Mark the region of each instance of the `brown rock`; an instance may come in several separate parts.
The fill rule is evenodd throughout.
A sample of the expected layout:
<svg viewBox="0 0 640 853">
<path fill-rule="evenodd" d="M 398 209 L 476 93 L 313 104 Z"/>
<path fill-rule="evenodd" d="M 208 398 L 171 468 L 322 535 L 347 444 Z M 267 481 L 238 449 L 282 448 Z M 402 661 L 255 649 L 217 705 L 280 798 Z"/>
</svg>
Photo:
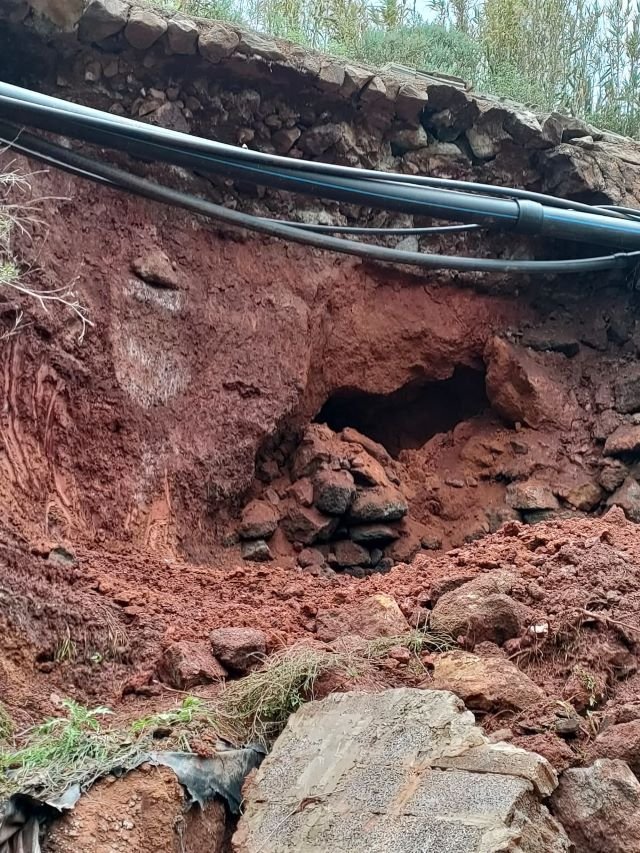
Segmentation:
<svg viewBox="0 0 640 853">
<path fill-rule="evenodd" d="M 640 775 L 640 719 L 636 719 L 629 722 L 616 724 L 607 728 L 599 734 L 594 743 L 591 752 L 593 757 L 617 759 L 627 762 L 636 776 Z"/>
<path fill-rule="evenodd" d="M 157 247 L 153 252 L 146 255 L 135 258 L 131 264 L 131 271 L 141 279 L 149 284 L 168 289 L 178 289 L 178 278 L 172 263 L 166 253 Z"/>
<path fill-rule="evenodd" d="M 281 522 L 282 529 L 289 540 L 307 545 L 320 541 L 328 541 L 335 531 L 339 522 L 339 518 L 326 516 L 314 507 L 302 507 L 298 505 L 293 505 L 287 510 L 287 515 Z"/>
<path fill-rule="evenodd" d="M 243 542 L 241 550 L 242 556 L 244 560 L 256 562 L 264 562 L 273 560 L 273 555 L 267 542 L 263 539 L 251 539 L 253 540 Z"/>
<path fill-rule="evenodd" d="M 551 810 L 564 827 L 578 853 L 640 853 L 640 783 L 624 761 L 601 759 L 589 767 L 576 767 L 567 770 L 561 775 L 559 785 L 551 798 Z"/>
<path fill-rule="evenodd" d="M 515 579 L 509 572 L 495 571 L 488 574 L 479 576 L 440 597 L 433 610 L 430 624 L 433 629 L 447 634 L 454 638 L 462 635 L 472 638 L 474 642 L 491 641 L 501 644 L 507 640 L 519 636 L 533 622 L 534 616 L 531 610 L 508 595 L 514 585 Z"/>
<path fill-rule="evenodd" d="M 519 711 L 546 702 L 545 692 L 508 660 L 496 657 L 484 659 L 462 651 L 451 651 L 435 657 L 433 680 L 428 686 L 432 688 L 451 691 L 460 697 L 471 710 L 489 711 L 506 709 Z"/>
<path fill-rule="evenodd" d="M 236 672 L 245 672 L 259 664 L 266 653 L 266 635 L 261 630 L 245 627 L 217 628 L 210 633 L 211 647 L 214 655 L 225 667 Z"/>
<path fill-rule="evenodd" d="M 167 32 L 167 42 L 170 53 L 184 55 L 195 54 L 197 49 L 198 33 L 198 29 L 194 21 L 189 17 L 182 15 L 177 15 L 168 21 Z"/>
<path fill-rule="evenodd" d="M 556 509 L 560 507 L 558 501 L 550 489 L 546 484 L 532 480 L 522 482 L 510 483 L 506 491 L 506 500 L 509 507 L 521 510 L 539 510 Z"/>
<path fill-rule="evenodd" d="M 330 462 L 332 458 L 332 442 L 335 437 L 331 430 L 323 424 L 311 424 L 306 430 L 293 458 L 292 469 L 292 476 L 295 481 L 306 476 L 311 476 Z"/>
<path fill-rule="evenodd" d="M 400 88 L 396 100 L 396 112 L 399 118 L 409 121 L 417 121 L 425 107 L 428 101 L 428 95 L 426 91 L 411 83 L 405 83 Z"/>
<path fill-rule="evenodd" d="M 210 645 L 204 642 L 179 641 L 169 646 L 164 652 L 159 671 L 160 678 L 173 687 L 180 690 L 190 690 L 194 686 L 224 679 L 227 675 L 226 671 L 211 653 Z"/>
<path fill-rule="evenodd" d="M 121 0 L 91 0 L 88 5 L 79 23 L 79 39 L 84 42 L 99 42 L 123 30 L 129 17 L 130 6 Z"/>
<path fill-rule="evenodd" d="M 340 432 L 339 437 L 345 442 L 358 444 L 371 456 L 376 460 L 383 465 L 393 462 L 387 450 L 379 443 L 351 427 L 347 427 Z"/>
<path fill-rule="evenodd" d="M 627 477 L 620 488 L 615 491 L 607 500 L 607 506 L 620 506 L 629 520 L 638 523 L 640 522 L 640 485 L 633 477 Z"/>
<path fill-rule="evenodd" d="M 370 562 L 370 555 L 368 550 L 360 545 L 350 540 L 342 540 L 335 543 L 332 548 L 332 555 L 330 555 L 329 561 L 340 567 L 355 566 L 367 566 Z"/>
<path fill-rule="evenodd" d="M 238 46 L 240 41 L 238 34 L 228 26 L 218 22 L 208 23 L 206 27 L 201 30 L 198 40 L 198 49 L 200 54 L 207 60 L 213 63 L 217 63 L 231 55 Z"/>
<path fill-rule="evenodd" d="M 548 423 L 567 424 L 570 420 L 566 399 L 566 394 L 534 357 L 525 350 L 517 347 L 498 337 L 494 337 L 487 346 L 485 353 L 487 368 L 486 382 L 487 394 L 492 405 L 499 414 L 511 423 L 521 422 L 533 427 Z"/>
<path fill-rule="evenodd" d="M 129 19 L 124 31 L 125 38 L 132 47 L 141 50 L 148 50 L 168 29 L 167 21 L 151 9 L 132 7 Z"/>
<path fill-rule="evenodd" d="M 351 470 L 355 481 L 358 485 L 371 486 L 386 486 L 390 485 L 389 479 L 382 465 L 367 452 L 361 452 L 351 459 Z"/>
<path fill-rule="evenodd" d="M 314 566 L 319 567 L 325 565 L 325 556 L 320 550 L 312 548 L 304 548 L 298 555 L 297 562 L 303 568 L 308 568 Z"/>
<path fill-rule="evenodd" d="M 408 510 L 408 505 L 403 495 L 393 486 L 362 489 L 357 495 L 351 507 L 349 515 L 352 521 L 365 523 L 374 522 L 385 522 L 398 520 L 404 517 Z"/>
<path fill-rule="evenodd" d="M 424 535 L 424 526 L 405 518 L 398 525 L 401 536 L 385 548 L 385 556 L 392 560 L 394 564 L 403 563 L 407 564 L 411 563 L 422 546 L 422 539 Z"/>
<path fill-rule="evenodd" d="M 558 773 L 575 764 L 576 755 L 568 744 L 554 733 L 546 732 L 541 734 L 527 735 L 514 737 L 513 742 L 519 747 L 543 756 L 553 767 Z"/>
<path fill-rule="evenodd" d="M 313 505 L 313 485 L 310 479 L 306 477 L 303 477 L 292 484 L 287 491 L 288 494 L 302 506 L 309 507 Z"/>
<path fill-rule="evenodd" d="M 599 483 L 606 492 L 613 492 L 622 485 L 629 473 L 629 469 L 620 460 L 609 458 L 604 458 L 601 463 L 601 469 L 598 478 Z"/>
<path fill-rule="evenodd" d="M 577 486 L 569 491 L 566 498 L 567 502 L 576 509 L 586 512 L 594 510 L 599 504 L 604 496 L 602 489 L 598 484 L 592 481 L 588 481 Z"/>
<path fill-rule="evenodd" d="M 277 510 L 269 502 L 258 500 L 253 500 L 243 510 L 241 522 L 238 531 L 241 538 L 248 540 L 267 539 L 271 537 L 277 528 L 279 517 Z"/>
<path fill-rule="evenodd" d="M 640 425 L 635 425 L 623 424 L 616 429 L 606 440 L 603 452 L 605 456 L 623 456 L 640 452 Z"/>
<path fill-rule="evenodd" d="M 368 639 L 399 636 L 408 632 L 410 627 L 394 598 L 384 594 L 377 594 L 366 598 L 352 605 L 328 611 L 321 611 L 317 614 L 316 621 L 317 639 L 327 642 L 349 635 L 355 635 Z"/>
<path fill-rule="evenodd" d="M 313 481 L 314 491 L 314 504 L 320 511 L 330 515 L 342 515 L 346 513 L 355 496 L 356 490 L 353 477 L 349 471 L 343 470 L 323 470 L 316 474 Z"/>
<path fill-rule="evenodd" d="M 287 154 L 295 144 L 301 136 L 301 132 L 299 128 L 296 127 L 292 128 L 286 128 L 279 130 L 271 136 L 271 140 L 277 154 Z"/>
</svg>

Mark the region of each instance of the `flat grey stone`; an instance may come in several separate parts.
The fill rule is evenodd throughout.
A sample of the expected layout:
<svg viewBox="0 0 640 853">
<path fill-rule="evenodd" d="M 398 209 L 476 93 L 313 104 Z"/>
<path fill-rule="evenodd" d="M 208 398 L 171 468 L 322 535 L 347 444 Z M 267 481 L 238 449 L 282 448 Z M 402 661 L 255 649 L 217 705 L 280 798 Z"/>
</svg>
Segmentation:
<svg viewBox="0 0 640 853">
<path fill-rule="evenodd" d="M 459 699 L 447 691 L 401 689 L 375 694 L 334 694 L 320 702 L 309 703 L 293 716 L 246 792 L 245 811 L 232 842 L 235 853 L 426 853 L 568 853 L 570 840 L 540 801 L 538 790 L 548 793 L 558 784 L 554 771 L 544 758 L 509 745 L 489 743 Z"/>
</svg>

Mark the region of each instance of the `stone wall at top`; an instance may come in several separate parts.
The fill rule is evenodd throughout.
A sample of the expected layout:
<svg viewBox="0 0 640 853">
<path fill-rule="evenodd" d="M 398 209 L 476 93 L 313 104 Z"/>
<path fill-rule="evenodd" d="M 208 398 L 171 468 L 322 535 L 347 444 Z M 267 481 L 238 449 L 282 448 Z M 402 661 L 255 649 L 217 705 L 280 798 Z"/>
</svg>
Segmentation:
<svg viewBox="0 0 640 853">
<path fill-rule="evenodd" d="M 279 154 L 415 174 L 420 173 L 520 186 L 589 201 L 636 205 L 640 199 L 640 146 L 628 139 L 596 129 L 579 120 L 554 114 L 539 115 L 513 103 L 480 96 L 460 80 L 394 66 L 381 70 L 324 55 L 226 23 L 171 14 L 117 0 L 0 0 L 0 78 L 163 126 Z"/>
</svg>

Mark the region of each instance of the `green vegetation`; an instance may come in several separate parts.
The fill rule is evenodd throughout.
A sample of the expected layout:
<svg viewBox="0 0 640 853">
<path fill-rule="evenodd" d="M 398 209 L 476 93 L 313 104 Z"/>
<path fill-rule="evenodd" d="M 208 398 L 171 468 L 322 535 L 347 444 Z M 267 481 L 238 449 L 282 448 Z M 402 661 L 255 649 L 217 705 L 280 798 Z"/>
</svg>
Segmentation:
<svg viewBox="0 0 640 853">
<path fill-rule="evenodd" d="M 518 100 L 541 110 L 556 109 L 583 117 L 600 126 L 629 135 L 640 135 L 640 0 L 428 0 L 424 15 L 416 14 L 414 0 L 161 0 L 162 7 L 199 16 L 233 21 L 316 48 L 375 65 L 392 62 L 463 77 L 481 91 Z"/>
<path fill-rule="evenodd" d="M 312 698 L 321 677 L 329 676 L 352 683 L 375 682 L 375 662 L 385 658 L 391 648 L 401 646 L 410 650 L 416 665 L 420 665 L 419 654 L 426 650 L 442 650 L 451 646 L 449 638 L 420 631 L 413 631 L 402 636 L 369 641 L 356 651 L 333 651 L 300 644 L 268 657 L 260 669 L 223 687 L 216 699 L 206 700 L 187 695 L 178 707 L 142 718 L 125 725 L 107 725 L 104 720 L 112 715 L 104 706 L 90 710 L 70 700 L 61 703 L 65 715 L 48 720 L 12 739 L 13 726 L 6 712 L 0 716 L 0 795 L 5 796 L 20 791 L 40 796 L 54 796 L 74 784 L 88 786 L 116 767 L 128 770 L 138 765 L 150 751 L 161 749 L 191 750 L 191 744 L 220 737 L 237 744 L 257 742 L 267 745 L 282 731 L 290 715 Z"/>
</svg>

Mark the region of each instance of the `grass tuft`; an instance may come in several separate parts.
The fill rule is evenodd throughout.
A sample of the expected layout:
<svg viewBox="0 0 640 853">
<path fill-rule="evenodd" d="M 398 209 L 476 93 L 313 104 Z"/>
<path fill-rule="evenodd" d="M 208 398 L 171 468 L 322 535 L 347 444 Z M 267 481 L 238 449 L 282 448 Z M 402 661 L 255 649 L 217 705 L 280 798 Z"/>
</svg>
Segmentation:
<svg viewBox="0 0 640 853">
<path fill-rule="evenodd" d="M 355 650 L 337 651 L 300 644 L 278 652 L 265 659 L 261 668 L 236 681 L 227 684 L 213 700 L 207 700 L 187 695 L 178 707 L 140 718 L 124 726 L 109 726 L 106 722 L 112 712 L 104 707 L 88 709 L 70 699 L 63 702 L 64 715 L 46 721 L 22 734 L 14 745 L 7 742 L 11 735 L 10 719 L 2 738 L 2 717 L 0 713 L 0 795 L 27 792 L 42 797 L 53 797 L 75 783 L 87 787 L 116 767 L 126 771 L 138 765 L 147 753 L 158 748 L 158 737 L 163 738 L 163 748 L 188 751 L 206 741 L 222 738 L 237 745 L 259 743 L 268 747 L 284 728 L 290 715 L 313 698 L 320 680 L 326 676 L 336 676 L 354 684 L 375 684 L 376 662 L 382 660 L 393 647 L 401 646 L 410 650 L 416 664 L 420 664 L 420 654 L 425 651 L 442 651 L 452 646 L 452 641 L 445 636 L 415 630 L 401 636 L 372 640 Z"/>
</svg>

